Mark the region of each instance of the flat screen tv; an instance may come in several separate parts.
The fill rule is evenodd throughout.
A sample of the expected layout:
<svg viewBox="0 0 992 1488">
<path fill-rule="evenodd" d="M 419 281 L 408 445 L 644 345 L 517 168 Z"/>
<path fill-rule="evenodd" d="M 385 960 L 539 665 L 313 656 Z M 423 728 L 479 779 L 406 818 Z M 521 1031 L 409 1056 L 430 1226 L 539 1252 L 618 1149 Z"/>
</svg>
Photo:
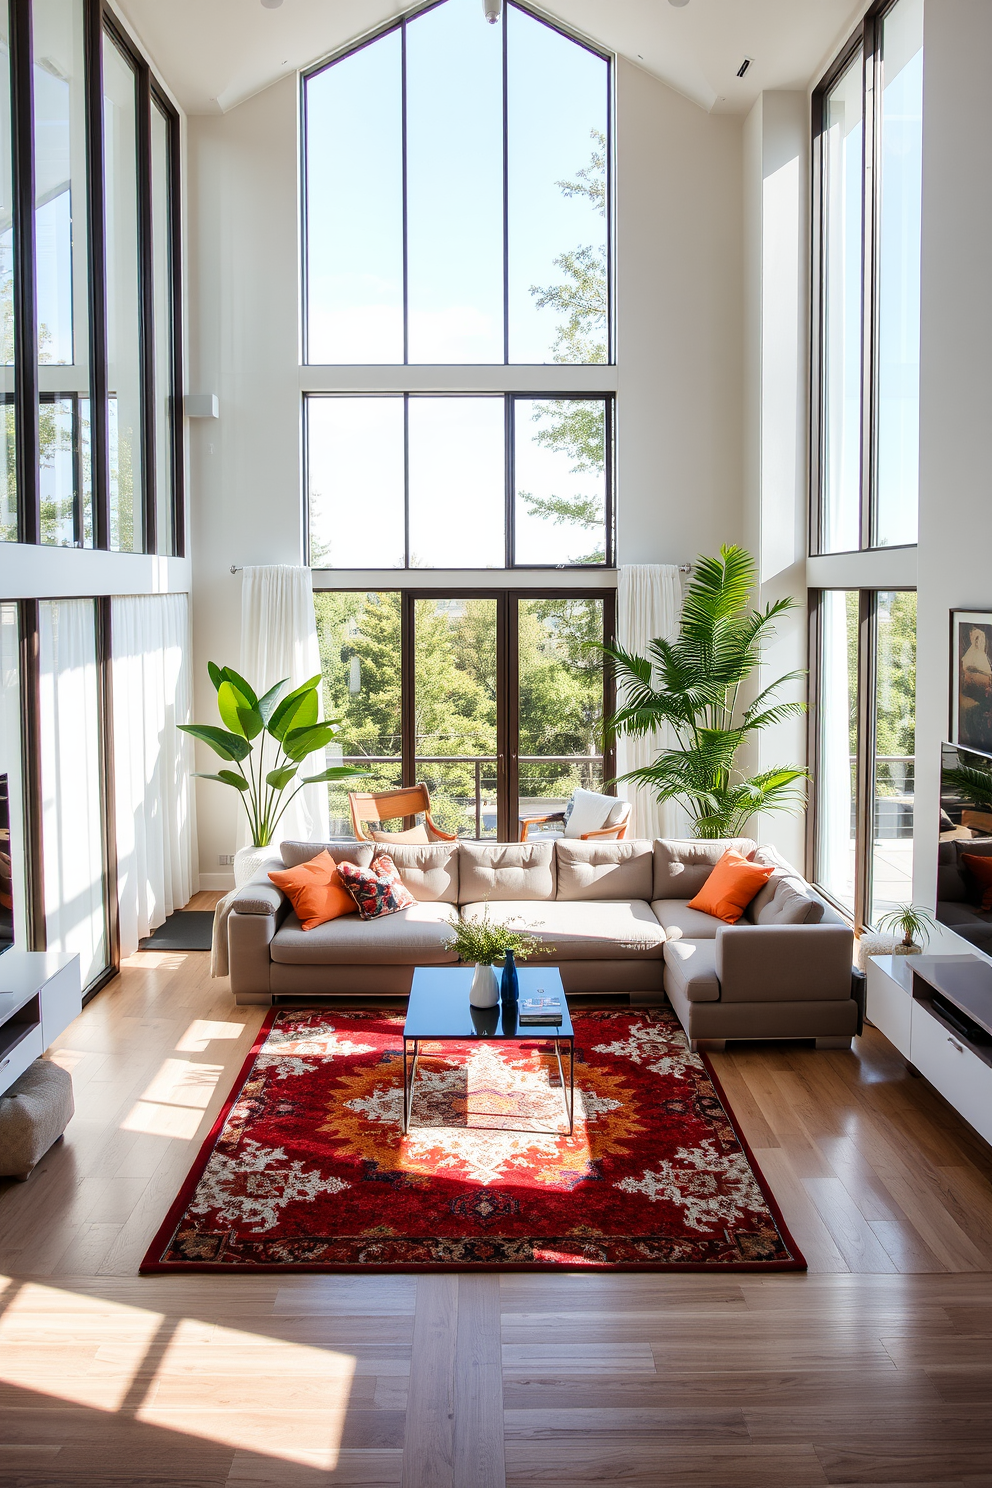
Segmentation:
<svg viewBox="0 0 992 1488">
<path fill-rule="evenodd" d="M 0 954 L 13 946 L 14 936 L 10 826 L 9 785 L 7 774 L 0 774 Z"/>
<path fill-rule="evenodd" d="M 992 953 L 992 755 L 947 742 L 942 747 L 936 918 L 966 941 L 985 952 Z"/>
</svg>

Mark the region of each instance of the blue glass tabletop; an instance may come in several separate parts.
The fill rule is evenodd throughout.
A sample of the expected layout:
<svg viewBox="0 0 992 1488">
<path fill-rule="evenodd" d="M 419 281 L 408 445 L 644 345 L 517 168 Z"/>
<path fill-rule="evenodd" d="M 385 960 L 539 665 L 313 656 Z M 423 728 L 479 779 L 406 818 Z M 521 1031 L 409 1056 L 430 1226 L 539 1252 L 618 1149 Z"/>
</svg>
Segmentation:
<svg viewBox="0 0 992 1488">
<path fill-rule="evenodd" d="M 519 1024 L 515 1012 L 505 1016 L 502 1006 L 480 1010 L 469 1005 L 469 992 L 474 972 L 472 967 L 417 967 L 414 972 L 404 1029 L 405 1039 L 495 1040 L 573 1038 L 573 1028 L 559 970 L 554 967 L 518 967 L 520 1000 L 543 993 L 561 998 L 562 1020 L 560 1024 Z"/>
</svg>

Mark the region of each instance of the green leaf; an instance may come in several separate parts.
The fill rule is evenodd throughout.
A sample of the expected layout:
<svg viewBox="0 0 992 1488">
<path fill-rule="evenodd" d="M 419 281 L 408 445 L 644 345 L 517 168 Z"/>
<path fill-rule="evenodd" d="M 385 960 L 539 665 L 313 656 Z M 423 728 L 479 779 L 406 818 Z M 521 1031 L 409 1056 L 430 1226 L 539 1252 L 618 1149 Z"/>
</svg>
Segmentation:
<svg viewBox="0 0 992 1488">
<path fill-rule="evenodd" d="M 221 670 L 214 662 L 207 662 L 207 668 L 209 677 L 216 689 L 218 690 L 224 678 Z"/>
<path fill-rule="evenodd" d="M 299 765 L 295 764 L 268 772 L 266 776 L 266 783 L 280 792 L 296 775 Z"/>
<path fill-rule="evenodd" d="M 327 724 L 318 724 L 313 726 L 291 729 L 282 740 L 284 750 L 290 759 L 299 761 L 309 755 L 325 748 L 334 735 L 334 726 Z"/>
<path fill-rule="evenodd" d="M 268 732 L 281 743 L 291 729 L 311 726 L 316 723 L 319 711 L 318 696 L 316 689 L 311 687 L 297 690 L 282 701 L 275 710 L 268 725 Z"/>
<path fill-rule="evenodd" d="M 263 725 L 267 725 L 276 707 L 279 696 L 288 679 L 283 679 L 271 688 L 263 697 L 258 700 L 258 710 L 262 719 Z"/>
<path fill-rule="evenodd" d="M 233 685 L 245 698 L 250 706 L 257 706 L 258 699 L 254 691 L 244 678 L 239 675 L 233 668 L 225 667 L 223 671 L 223 677 Z"/>
<path fill-rule="evenodd" d="M 337 781 L 366 776 L 373 772 L 345 766 L 331 767 L 318 774 L 306 777 L 301 777 L 304 783 L 319 783 Z"/>
<path fill-rule="evenodd" d="M 243 792 L 250 790 L 250 784 L 243 776 L 239 775 L 232 771 L 222 770 L 217 773 L 217 778 L 229 785 Z"/>
<path fill-rule="evenodd" d="M 251 708 L 238 708 L 238 717 L 246 737 L 250 740 L 254 739 L 263 730 L 263 722 L 258 707 Z"/>
<path fill-rule="evenodd" d="M 226 678 L 218 689 L 217 704 L 221 719 L 231 732 L 244 736 L 245 730 L 239 715 L 241 711 L 250 709 L 254 702 L 245 695 L 232 683 Z"/>
<path fill-rule="evenodd" d="M 193 772 L 195 778 L 201 778 L 218 781 L 227 785 L 232 785 L 243 791 L 249 789 L 248 783 L 241 778 L 228 771 L 222 771 L 215 774 L 204 772 Z"/>
<path fill-rule="evenodd" d="M 251 752 L 251 746 L 245 738 L 213 726 L 191 724 L 177 726 L 183 731 L 211 747 L 223 759 L 237 761 L 244 760 Z"/>
</svg>

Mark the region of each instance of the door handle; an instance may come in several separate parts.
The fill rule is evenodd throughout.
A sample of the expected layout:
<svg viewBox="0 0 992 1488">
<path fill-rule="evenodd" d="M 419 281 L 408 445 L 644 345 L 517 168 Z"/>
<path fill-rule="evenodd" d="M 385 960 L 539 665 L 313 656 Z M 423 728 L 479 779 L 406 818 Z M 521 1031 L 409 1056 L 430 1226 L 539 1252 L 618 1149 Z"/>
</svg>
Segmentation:
<svg viewBox="0 0 992 1488">
<path fill-rule="evenodd" d="M 959 1052 L 964 1052 L 962 1045 L 953 1038 L 949 1036 L 947 1041 Z"/>
</svg>

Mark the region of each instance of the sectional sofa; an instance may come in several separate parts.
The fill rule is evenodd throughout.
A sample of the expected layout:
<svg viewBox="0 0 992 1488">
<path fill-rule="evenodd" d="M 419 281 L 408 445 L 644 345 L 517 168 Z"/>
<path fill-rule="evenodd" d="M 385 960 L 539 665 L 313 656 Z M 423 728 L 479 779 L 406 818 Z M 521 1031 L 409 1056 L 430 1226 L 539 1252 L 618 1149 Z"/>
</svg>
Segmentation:
<svg viewBox="0 0 992 1488">
<path fill-rule="evenodd" d="M 861 1027 L 860 994 L 852 979 L 853 931 L 783 859 L 745 837 L 724 841 L 640 840 L 601 843 L 565 840 L 509 844 L 480 841 L 389 846 L 388 850 L 417 904 L 396 914 L 366 922 L 351 914 L 304 933 L 285 896 L 261 873 L 234 896 L 227 921 L 231 989 L 240 1004 L 267 1004 L 339 996 L 408 994 L 414 966 L 456 964 L 449 931 L 459 916 L 476 919 L 486 913 L 530 932 L 550 948 L 527 964 L 557 964 L 567 994 L 626 994 L 632 1003 L 660 1003 L 666 994 L 692 1041 L 712 1046 L 730 1039 L 815 1038 L 819 1045 L 844 1046 Z M 733 926 L 688 907 L 722 853 L 730 846 L 775 870 L 739 923 Z M 375 845 L 343 840 L 330 843 L 283 842 L 280 853 L 284 867 L 306 861 L 327 847 L 335 858 L 369 866 Z"/>
</svg>

